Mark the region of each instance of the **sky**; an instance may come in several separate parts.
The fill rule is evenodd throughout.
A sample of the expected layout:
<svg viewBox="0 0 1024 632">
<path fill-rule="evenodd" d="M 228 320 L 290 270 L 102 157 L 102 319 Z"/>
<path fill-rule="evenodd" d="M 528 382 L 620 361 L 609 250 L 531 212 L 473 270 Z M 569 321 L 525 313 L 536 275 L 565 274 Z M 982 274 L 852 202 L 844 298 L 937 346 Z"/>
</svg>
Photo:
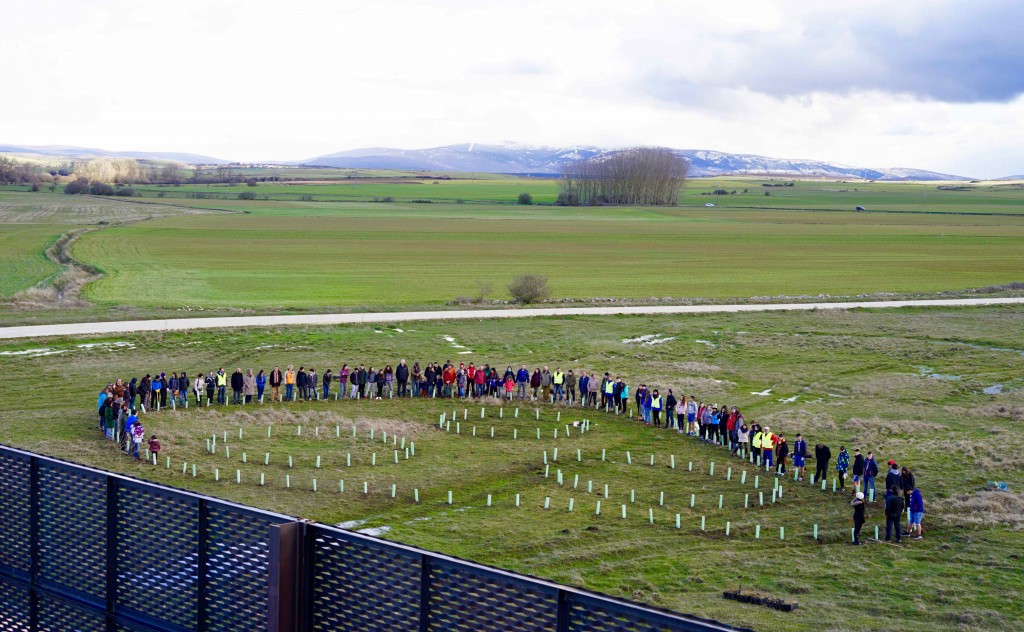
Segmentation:
<svg viewBox="0 0 1024 632">
<path fill-rule="evenodd" d="M 832 161 L 865 167 L 915 167 L 978 178 L 1024 174 L 1024 3 L 1019 0 L 861 0 L 855 3 L 785 0 L 585 0 L 458 0 L 298 1 L 0 0 L 0 60 L 4 89 L 0 94 L 0 143 L 38 145 L 58 144 L 126 150 L 191 152 L 239 161 L 298 160 L 359 147 L 419 148 L 467 142 L 616 147 L 641 144 Z"/>
</svg>

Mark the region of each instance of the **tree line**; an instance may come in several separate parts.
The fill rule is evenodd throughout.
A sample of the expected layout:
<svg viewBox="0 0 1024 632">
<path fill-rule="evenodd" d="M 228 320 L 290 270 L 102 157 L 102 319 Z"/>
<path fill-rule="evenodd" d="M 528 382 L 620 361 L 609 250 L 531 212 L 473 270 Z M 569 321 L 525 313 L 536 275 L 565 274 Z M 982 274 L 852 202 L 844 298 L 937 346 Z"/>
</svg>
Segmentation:
<svg viewBox="0 0 1024 632">
<path fill-rule="evenodd" d="M 669 149 L 657 147 L 634 147 L 612 153 L 564 165 L 561 171 L 561 191 L 558 197 L 558 204 L 571 205 L 589 204 L 634 205 L 675 205 L 689 170 L 689 162 Z"/>
</svg>

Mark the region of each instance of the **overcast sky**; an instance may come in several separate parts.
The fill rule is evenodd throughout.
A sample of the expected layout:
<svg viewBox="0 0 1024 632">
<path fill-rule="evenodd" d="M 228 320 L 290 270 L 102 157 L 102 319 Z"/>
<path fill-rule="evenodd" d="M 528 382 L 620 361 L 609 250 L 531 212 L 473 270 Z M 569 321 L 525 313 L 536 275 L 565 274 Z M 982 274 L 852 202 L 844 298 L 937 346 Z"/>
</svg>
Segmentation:
<svg viewBox="0 0 1024 632">
<path fill-rule="evenodd" d="M 185 151 L 238 160 L 299 159 L 368 145 L 413 148 L 464 142 L 618 146 L 649 144 L 795 158 L 813 158 L 871 167 L 908 166 L 986 178 L 1024 173 L 1024 3 L 1020 0 L 861 0 L 855 3 L 769 0 L 488 1 L 482 0 L 272 1 L 0 1 L 0 143 L 80 145 L 117 150 Z"/>
</svg>

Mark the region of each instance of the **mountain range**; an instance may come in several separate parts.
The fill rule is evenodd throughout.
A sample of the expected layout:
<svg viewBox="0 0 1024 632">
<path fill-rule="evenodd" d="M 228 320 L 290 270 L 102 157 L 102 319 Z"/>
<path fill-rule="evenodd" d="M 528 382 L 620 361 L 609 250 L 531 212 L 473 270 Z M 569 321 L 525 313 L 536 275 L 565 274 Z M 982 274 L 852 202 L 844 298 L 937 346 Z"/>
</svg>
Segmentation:
<svg viewBox="0 0 1024 632">
<path fill-rule="evenodd" d="M 547 175 L 557 174 L 564 163 L 612 154 L 616 149 L 592 146 L 542 147 L 511 143 L 496 145 L 465 143 L 422 149 L 404 149 L 377 147 L 348 150 L 297 161 L 261 161 L 261 164 L 299 165 L 344 168 L 383 169 L 441 172 L 472 172 Z M 849 166 L 833 162 L 807 159 L 783 159 L 747 154 L 738 154 L 707 150 L 673 149 L 676 153 L 690 161 L 692 177 L 706 177 L 722 175 L 757 175 L 801 178 L 857 179 L 890 181 L 913 180 L 935 181 L 940 180 L 964 181 L 972 178 L 912 168 L 869 168 Z M 0 145 L 0 153 L 47 158 L 81 159 L 99 157 L 181 162 L 191 164 L 238 164 L 227 160 L 197 154 L 172 152 L 115 151 L 59 145 L 41 146 Z"/>
<path fill-rule="evenodd" d="M 563 164 L 613 153 L 613 149 L 590 146 L 580 146 L 556 148 L 527 146 L 514 144 L 484 145 L 470 143 L 422 149 L 369 148 L 350 150 L 316 157 L 293 164 L 375 169 L 396 169 L 453 172 L 473 172 L 531 174 L 557 174 Z M 746 154 L 737 154 L 706 150 L 674 149 L 676 153 L 690 161 L 692 178 L 725 175 L 765 175 L 788 177 L 809 177 L 898 181 L 903 180 L 971 180 L 967 177 L 911 168 L 861 168 L 825 161 L 801 159 L 782 159 Z"/>
</svg>

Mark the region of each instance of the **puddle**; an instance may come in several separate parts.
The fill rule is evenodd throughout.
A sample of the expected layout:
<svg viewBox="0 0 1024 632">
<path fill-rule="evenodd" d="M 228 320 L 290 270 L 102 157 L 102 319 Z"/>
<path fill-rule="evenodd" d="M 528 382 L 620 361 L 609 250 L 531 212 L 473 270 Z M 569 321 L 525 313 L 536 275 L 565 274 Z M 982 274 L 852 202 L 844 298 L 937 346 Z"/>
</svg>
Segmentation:
<svg viewBox="0 0 1024 632">
<path fill-rule="evenodd" d="M 17 351 L 8 351 L 0 352 L 0 356 L 26 356 L 30 358 L 36 358 L 67 353 L 70 350 L 56 350 L 49 348 L 38 348 L 36 349 L 29 349 Z"/>
<path fill-rule="evenodd" d="M 357 530 L 358 534 L 359 533 L 377 537 L 383 535 L 387 533 L 391 530 L 391 526 L 382 526 L 378 527 L 375 527 Z"/>
<path fill-rule="evenodd" d="M 338 523 L 335 526 L 342 529 L 352 529 L 356 527 L 360 526 L 366 523 L 366 520 L 352 520 L 349 521 Z"/>
<path fill-rule="evenodd" d="M 1004 393 L 1004 385 L 998 383 L 991 386 L 984 388 L 982 392 L 987 395 L 996 395 Z"/>
<path fill-rule="evenodd" d="M 947 381 L 958 381 L 962 379 L 962 376 L 957 375 L 936 373 L 932 368 L 924 366 L 917 367 L 914 367 L 919 369 L 918 376 L 927 377 L 933 379 Z"/>
<path fill-rule="evenodd" d="M 650 334 L 632 338 L 624 338 L 621 342 L 625 344 L 631 344 L 638 343 L 647 346 L 665 343 L 676 339 L 676 336 L 664 336 L 660 334 Z"/>
<path fill-rule="evenodd" d="M 794 403 L 799 397 L 799 395 L 798 395 L 787 398 L 781 398 L 777 400 L 778 402 L 785 403 Z"/>
<path fill-rule="evenodd" d="M 758 392 L 753 392 L 749 393 L 752 395 L 759 396 L 766 396 L 770 394 L 772 390 L 771 388 Z"/>
<path fill-rule="evenodd" d="M 82 349 L 105 348 L 123 348 L 134 349 L 136 348 L 134 343 L 123 341 L 118 341 L 116 342 L 87 343 L 76 345 L 76 347 Z"/>
</svg>

